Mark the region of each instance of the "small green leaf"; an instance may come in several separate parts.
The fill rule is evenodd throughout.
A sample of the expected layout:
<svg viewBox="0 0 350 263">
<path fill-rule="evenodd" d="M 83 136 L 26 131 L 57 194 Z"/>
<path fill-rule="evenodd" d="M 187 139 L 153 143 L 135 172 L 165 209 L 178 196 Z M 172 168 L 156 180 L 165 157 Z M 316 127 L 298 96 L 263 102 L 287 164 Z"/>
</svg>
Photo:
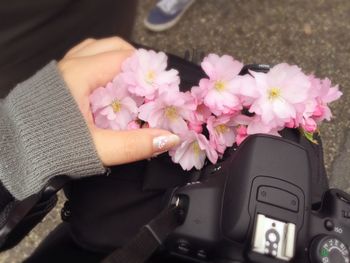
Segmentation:
<svg viewBox="0 0 350 263">
<path fill-rule="evenodd" d="M 300 129 L 302 133 L 306 138 L 307 139 L 311 142 L 315 144 L 318 144 L 317 140 L 314 139 L 314 133 L 308 132 L 303 129 Z"/>
</svg>

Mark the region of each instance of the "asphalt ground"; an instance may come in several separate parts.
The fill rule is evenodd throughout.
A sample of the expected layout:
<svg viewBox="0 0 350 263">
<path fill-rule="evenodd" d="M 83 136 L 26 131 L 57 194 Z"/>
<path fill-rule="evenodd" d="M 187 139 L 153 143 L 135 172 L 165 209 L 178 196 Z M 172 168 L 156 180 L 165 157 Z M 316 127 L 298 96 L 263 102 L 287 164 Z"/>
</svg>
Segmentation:
<svg viewBox="0 0 350 263">
<path fill-rule="evenodd" d="M 350 192 L 350 94 L 349 90 L 350 82 L 349 66 L 350 56 L 350 1 L 346 0 L 213 0 L 197 0 L 173 29 L 160 33 L 153 33 L 144 28 L 143 21 L 148 11 L 156 1 L 152 0 L 143 0 L 139 2 L 138 16 L 133 35 L 134 41 L 154 48 L 182 56 L 188 51 L 198 54 L 205 53 L 229 54 L 246 64 L 255 63 L 275 64 L 285 62 L 298 65 L 307 73 L 313 73 L 320 78 L 329 77 L 334 84 L 339 84 L 341 90 L 344 94 L 340 100 L 330 105 L 334 116 L 332 121 L 323 124 L 320 129 L 324 145 L 324 154 L 327 171 L 330 179 L 331 185 Z M 43 237 L 47 235 L 54 226 L 60 222 L 59 213 L 63 198 L 61 195 L 60 204 L 18 246 L 10 251 L 0 254 L 0 262 L 20 262 L 31 253 Z"/>
</svg>

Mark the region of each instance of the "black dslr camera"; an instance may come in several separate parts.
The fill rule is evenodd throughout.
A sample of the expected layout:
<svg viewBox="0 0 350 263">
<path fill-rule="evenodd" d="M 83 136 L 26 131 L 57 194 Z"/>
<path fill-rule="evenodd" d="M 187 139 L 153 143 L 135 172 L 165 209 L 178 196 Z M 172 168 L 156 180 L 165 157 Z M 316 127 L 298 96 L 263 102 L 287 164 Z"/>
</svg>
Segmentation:
<svg viewBox="0 0 350 263">
<path fill-rule="evenodd" d="M 307 152 L 302 146 L 289 140 L 267 135 L 255 135 L 247 138 L 236 151 L 231 151 L 221 163 L 206 167 L 202 172 L 202 178 L 200 182 L 191 183 L 174 191 L 172 195 L 172 202 L 180 202 L 187 212 L 185 221 L 168 239 L 165 245 L 172 255 L 178 256 L 193 262 L 257 262 L 262 263 L 285 262 L 302 263 L 306 262 L 317 263 L 350 263 L 349 251 L 350 241 L 350 196 L 340 190 L 332 189 L 325 192 L 318 208 L 312 207 L 311 196 L 310 162 Z"/>
</svg>

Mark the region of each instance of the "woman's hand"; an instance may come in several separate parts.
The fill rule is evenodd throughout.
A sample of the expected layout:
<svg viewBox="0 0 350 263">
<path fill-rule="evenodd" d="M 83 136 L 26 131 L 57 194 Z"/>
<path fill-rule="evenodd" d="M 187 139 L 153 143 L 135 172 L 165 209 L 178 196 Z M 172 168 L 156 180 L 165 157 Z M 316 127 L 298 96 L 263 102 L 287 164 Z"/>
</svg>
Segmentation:
<svg viewBox="0 0 350 263">
<path fill-rule="evenodd" d="M 71 93 L 77 103 L 89 129 L 99 156 L 104 165 L 109 166 L 127 163 L 148 158 L 167 150 L 179 143 L 179 137 L 165 130 L 157 129 L 142 129 L 127 131 L 118 131 L 106 130 L 98 128 L 94 125 L 92 114 L 90 110 L 89 97 L 93 90 L 99 87 L 104 86 L 110 81 L 120 72 L 122 62 L 133 53 L 134 49 L 130 44 L 117 37 L 98 40 L 87 39 L 70 50 L 58 64 L 58 66 Z"/>
</svg>

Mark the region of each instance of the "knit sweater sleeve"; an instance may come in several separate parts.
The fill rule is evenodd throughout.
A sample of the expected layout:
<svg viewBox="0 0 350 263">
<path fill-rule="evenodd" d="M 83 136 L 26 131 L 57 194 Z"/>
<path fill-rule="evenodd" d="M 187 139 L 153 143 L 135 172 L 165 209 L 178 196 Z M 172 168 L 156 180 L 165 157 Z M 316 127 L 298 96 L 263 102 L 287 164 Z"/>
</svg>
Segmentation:
<svg viewBox="0 0 350 263">
<path fill-rule="evenodd" d="M 0 102 L 0 185 L 16 200 L 22 200 L 31 195 L 40 191 L 51 178 L 61 175 L 65 175 L 75 178 L 104 173 L 105 169 L 96 153 L 89 130 L 76 104 L 58 70 L 55 62 L 51 62 L 31 78 L 15 87 L 5 99 Z"/>
</svg>

